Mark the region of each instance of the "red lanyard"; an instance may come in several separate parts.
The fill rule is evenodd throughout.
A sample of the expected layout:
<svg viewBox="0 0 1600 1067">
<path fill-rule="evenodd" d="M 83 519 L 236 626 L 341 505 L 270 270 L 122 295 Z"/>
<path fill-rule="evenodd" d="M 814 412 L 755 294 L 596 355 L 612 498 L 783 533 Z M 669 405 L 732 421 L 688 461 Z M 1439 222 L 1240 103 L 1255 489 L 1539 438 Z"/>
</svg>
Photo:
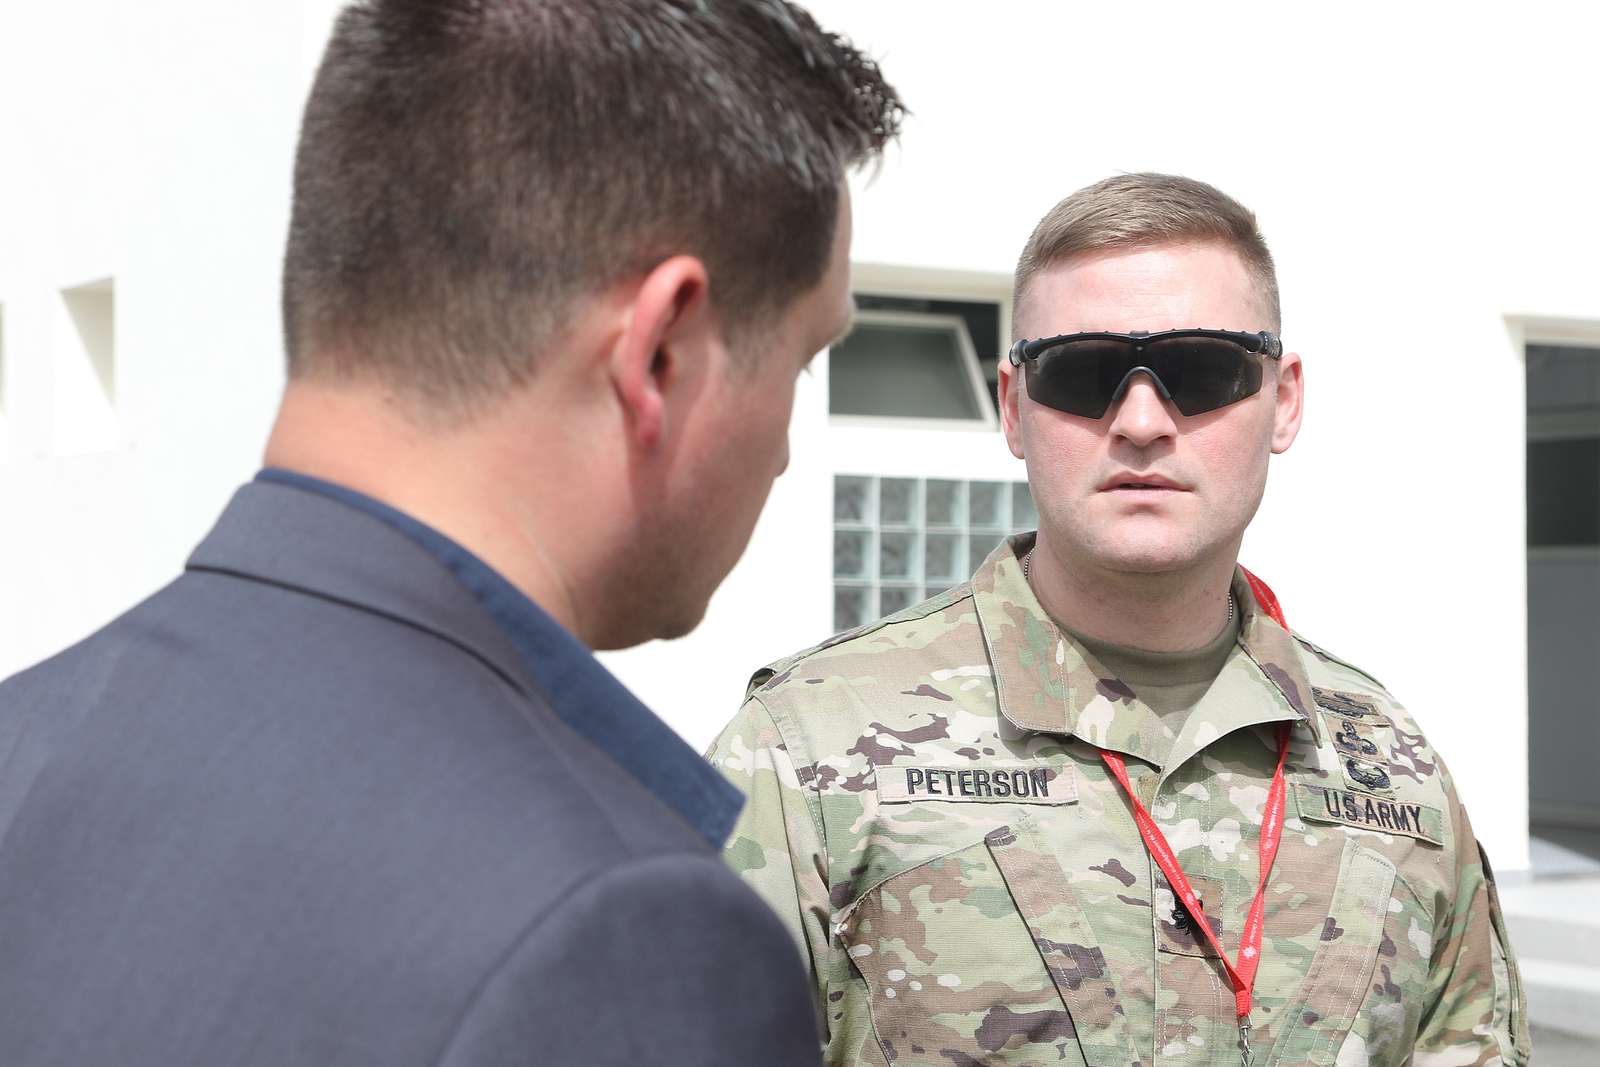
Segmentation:
<svg viewBox="0 0 1600 1067">
<path fill-rule="evenodd" d="M 1244 1063 L 1248 1065 L 1251 1055 L 1249 1041 L 1252 992 L 1262 947 L 1265 888 L 1281 838 L 1285 816 L 1285 784 L 1283 771 L 1290 738 L 1289 723 L 1279 726 L 1277 761 L 1263 814 L 1259 850 L 1259 880 L 1243 930 L 1237 966 L 1230 962 L 1208 921 L 1199 900 L 1165 836 L 1134 793 L 1126 771 L 1125 761 L 1119 754 L 1102 750 L 1102 758 L 1127 795 L 1140 833 L 1146 847 L 1187 913 L 1219 956 L 1232 985 L 1236 1001 Z M 1282 610 L 1270 589 L 1249 571 L 1243 572 L 1261 609 L 1287 630 Z"/>
</svg>

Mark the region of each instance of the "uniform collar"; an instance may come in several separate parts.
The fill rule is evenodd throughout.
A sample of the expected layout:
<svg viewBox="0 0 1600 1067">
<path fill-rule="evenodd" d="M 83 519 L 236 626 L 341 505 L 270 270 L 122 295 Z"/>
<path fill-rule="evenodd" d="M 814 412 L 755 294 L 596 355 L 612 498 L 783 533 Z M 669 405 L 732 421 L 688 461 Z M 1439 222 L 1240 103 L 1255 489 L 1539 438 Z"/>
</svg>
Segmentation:
<svg viewBox="0 0 1600 1067">
<path fill-rule="evenodd" d="M 1158 722 L 1127 685 L 1115 677 L 1044 612 L 1022 572 L 1021 560 L 1034 545 L 1035 533 L 1012 536 L 992 553 L 972 578 L 974 602 L 994 675 L 1001 715 L 1021 731 L 1075 736 L 1097 746 L 1174 768 L 1215 739 L 1247 726 L 1284 721 L 1301 723 L 1320 744 L 1309 684 L 1293 637 L 1259 609 L 1241 571 L 1235 570 L 1232 593 L 1242 614 L 1238 654 L 1231 657 L 1163 761 Z"/>
<path fill-rule="evenodd" d="M 470 551 L 431 527 L 362 493 L 298 473 L 269 467 L 240 493 L 221 526 L 248 511 L 255 521 L 231 523 L 252 529 L 246 547 L 259 540 L 261 529 L 289 536 L 286 544 L 272 544 L 267 577 L 290 584 L 305 584 L 441 632 L 493 663 L 519 688 L 539 695 L 559 719 L 610 758 L 718 849 L 723 846 L 743 805 L 743 795 L 606 670 L 582 644 L 536 604 Z M 374 519 L 400 534 L 424 562 L 396 576 L 393 553 L 383 557 L 388 567 L 372 565 L 372 527 L 355 528 Z M 213 535 L 190 560 L 191 567 L 247 571 L 251 569 L 230 540 Z M 315 509 L 321 516 L 318 536 L 307 536 L 294 524 Z M 341 553 L 314 566 L 311 555 Z"/>
</svg>

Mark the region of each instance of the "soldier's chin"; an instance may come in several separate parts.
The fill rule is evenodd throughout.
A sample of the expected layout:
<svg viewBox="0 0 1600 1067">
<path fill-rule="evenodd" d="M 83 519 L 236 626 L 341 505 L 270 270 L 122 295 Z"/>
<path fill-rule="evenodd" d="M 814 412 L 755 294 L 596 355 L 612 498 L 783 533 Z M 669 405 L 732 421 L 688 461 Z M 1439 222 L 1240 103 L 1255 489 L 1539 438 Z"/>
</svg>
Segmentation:
<svg viewBox="0 0 1600 1067">
<path fill-rule="evenodd" d="M 1101 565 L 1112 572 L 1136 575 L 1155 575 L 1179 572 L 1195 566 L 1196 555 L 1189 546 L 1125 541 L 1107 546 L 1102 555 Z"/>
</svg>

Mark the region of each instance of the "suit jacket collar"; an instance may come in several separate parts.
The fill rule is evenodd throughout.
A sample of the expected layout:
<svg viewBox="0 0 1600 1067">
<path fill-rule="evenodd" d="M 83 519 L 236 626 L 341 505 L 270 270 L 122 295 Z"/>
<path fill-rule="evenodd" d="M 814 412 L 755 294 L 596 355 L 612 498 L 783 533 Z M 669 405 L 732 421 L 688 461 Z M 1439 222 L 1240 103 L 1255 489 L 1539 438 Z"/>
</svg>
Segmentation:
<svg viewBox="0 0 1600 1067">
<path fill-rule="evenodd" d="M 209 535 L 198 545 L 187 562 L 187 570 L 224 573 L 274 584 L 384 615 L 443 637 L 486 664 L 521 693 L 535 692 L 513 645 L 470 593 L 430 552 L 399 530 L 340 502 L 263 478 L 238 489 Z"/>
<path fill-rule="evenodd" d="M 516 689 L 550 711 L 615 762 L 700 833 L 715 849 L 723 846 L 743 803 L 742 795 L 596 661 L 592 653 L 482 560 L 431 527 L 362 493 L 292 472 L 269 469 L 238 491 L 213 531 L 192 554 L 187 567 L 264 581 L 357 606 L 433 633 L 480 660 Z"/>
</svg>

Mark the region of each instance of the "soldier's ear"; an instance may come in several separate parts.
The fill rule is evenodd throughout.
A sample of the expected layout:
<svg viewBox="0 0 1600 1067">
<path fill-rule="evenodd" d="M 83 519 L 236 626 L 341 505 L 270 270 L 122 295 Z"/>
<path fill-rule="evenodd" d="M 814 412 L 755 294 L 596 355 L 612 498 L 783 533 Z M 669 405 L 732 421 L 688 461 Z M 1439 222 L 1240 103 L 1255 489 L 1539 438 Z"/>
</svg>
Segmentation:
<svg viewBox="0 0 1600 1067">
<path fill-rule="evenodd" d="M 1021 379 L 1017 368 L 1013 367 L 1006 356 L 1002 354 L 998 367 L 998 403 L 1003 431 L 1009 448 L 1016 458 L 1025 459 L 1024 444 L 1020 423 Z"/>
<path fill-rule="evenodd" d="M 1274 423 L 1271 447 L 1272 454 L 1281 454 L 1289 448 L 1297 436 L 1303 416 L 1304 385 L 1302 360 L 1298 353 L 1286 352 L 1278 363 L 1274 385 Z"/>
</svg>

